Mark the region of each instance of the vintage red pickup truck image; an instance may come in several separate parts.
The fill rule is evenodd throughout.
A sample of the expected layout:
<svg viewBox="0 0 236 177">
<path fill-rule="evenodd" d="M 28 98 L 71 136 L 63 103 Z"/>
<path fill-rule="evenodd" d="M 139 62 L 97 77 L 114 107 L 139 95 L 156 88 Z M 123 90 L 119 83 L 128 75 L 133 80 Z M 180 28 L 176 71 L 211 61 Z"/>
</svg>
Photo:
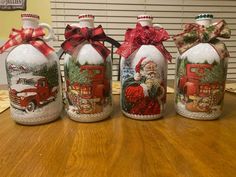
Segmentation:
<svg viewBox="0 0 236 177">
<path fill-rule="evenodd" d="M 40 107 L 56 99 L 56 97 L 58 90 L 57 86 L 51 88 L 48 83 L 48 81 L 45 77 L 41 76 L 36 76 L 30 75 L 32 76 L 26 75 L 21 75 L 23 76 L 18 76 L 18 81 L 17 79 L 16 84 L 11 85 L 10 89 L 10 93 L 11 105 L 16 108 L 21 110 L 25 110 L 27 112 L 33 112 L 38 107 Z"/>
</svg>

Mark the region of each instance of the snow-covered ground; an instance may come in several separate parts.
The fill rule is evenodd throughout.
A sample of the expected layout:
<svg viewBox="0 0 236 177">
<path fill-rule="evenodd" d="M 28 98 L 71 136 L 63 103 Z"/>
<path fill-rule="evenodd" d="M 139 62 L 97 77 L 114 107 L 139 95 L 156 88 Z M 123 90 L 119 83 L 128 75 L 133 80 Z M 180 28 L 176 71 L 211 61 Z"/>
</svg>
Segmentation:
<svg viewBox="0 0 236 177">
<path fill-rule="evenodd" d="M 207 120 L 218 118 L 221 115 L 222 111 L 220 110 L 220 106 L 216 106 L 212 108 L 214 109 L 211 113 L 199 112 L 193 112 L 186 109 L 186 105 L 180 102 L 179 101 L 176 105 L 176 111 L 181 115 L 185 117 L 187 117 L 195 119 L 204 120 L 204 119 Z"/>
<path fill-rule="evenodd" d="M 37 107 L 34 112 L 28 112 L 17 109 L 11 106 L 11 114 L 13 119 L 20 123 L 27 124 L 34 124 L 48 122 L 48 120 L 59 117 L 60 114 L 62 109 L 62 102 L 61 97 L 58 93 L 56 100 L 49 103 L 41 107 Z"/>
</svg>

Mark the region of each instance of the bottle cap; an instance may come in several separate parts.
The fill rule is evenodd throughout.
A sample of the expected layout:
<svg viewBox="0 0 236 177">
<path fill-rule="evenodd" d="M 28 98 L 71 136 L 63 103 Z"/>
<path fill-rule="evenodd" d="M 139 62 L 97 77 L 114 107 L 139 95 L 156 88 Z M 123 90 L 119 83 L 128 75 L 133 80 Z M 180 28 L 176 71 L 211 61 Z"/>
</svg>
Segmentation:
<svg viewBox="0 0 236 177">
<path fill-rule="evenodd" d="M 35 19 L 39 20 L 40 18 L 38 15 L 30 13 L 22 13 L 21 15 L 22 19 Z"/>
<path fill-rule="evenodd" d="M 212 14 L 204 13 L 205 14 L 200 14 L 195 17 L 195 20 L 199 20 L 208 19 L 213 19 L 213 15 Z"/>
<path fill-rule="evenodd" d="M 136 18 L 139 20 L 143 20 L 147 19 L 148 20 L 152 20 L 154 18 L 152 16 L 148 15 L 140 15 Z"/>
<path fill-rule="evenodd" d="M 88 14 L 81 14 L 78 16 L 79 20 L 85 19 L 89 20 L 93 20 L 95 18 L 94 15 Z"/>
</svg>

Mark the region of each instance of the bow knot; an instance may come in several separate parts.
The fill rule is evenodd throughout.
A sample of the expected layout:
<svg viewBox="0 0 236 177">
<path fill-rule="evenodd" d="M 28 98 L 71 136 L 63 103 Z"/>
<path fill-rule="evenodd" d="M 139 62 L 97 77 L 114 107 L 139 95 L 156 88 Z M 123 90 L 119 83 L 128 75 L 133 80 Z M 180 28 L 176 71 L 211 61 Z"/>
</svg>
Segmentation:
<svg viewBox="0 0 236 177">
<path fill-rule="evenodd" d="M 102 27 L 100 24 L 98 27 L 94 28 L 90 28 L 84 27 L 85 28 L 73 27 L 69 25 L 68 24 L 65 30 L 65 38 L 66 40 L 62 43 L 61 47 L 65 50 L 64 51 L 70 54 L 72 54 L 77 46 L 85 41 L 88 41 L 97 51 L 103 58 L 105 61 L 110 52 L 102 43 L 98 42 L 100 41 L 104 41 L 108 38 L 104 32 Z"/>
<path fill-rule="evenodd" d="M 144 26 L 143 26 L 139 23 L 138 22 L 135 29 L 127 29 L 125 36 L 125 40 L 123 44 L 120 46 L 116 52 L 125 58 L 128 58 L 132 53 L 143 45 L 154 45 L 163 55 L 166 59 L 171 60 L 171 58 L 172 58 L 170 54 L 164 47 L 162 43 L 162 42 L 167 40 L 169 37 L 168 33 L 162 28 L 160 29 L 155 29 L 154 27 Z"/>
<path fill-rule="evenodd" d="M 90 40 L 93 38 L 92 34 L 92 30 L 86 27 L 87 28 L 81 28 L 81 34 L 84 38 L 85 39 L 89 41 Z"/>
<path fill-rule="evenodd" d="M 208 43 L 212 45 L 215 49 L 219 55 L 221 59 L 228 57 L 229 55 L 228 51 L 226 47 L 222 42 L 217 39 L 217 37 L 226 38 L 230 38 L 230 30 L 224 20 L 222 20 L 208 27 L 196 24 L 186 24 L 184 28 L 184 32 L 177 35 L 173 36 L 174 41 L 181 55 L 183 53 L 190 48 L 200 43 Z"/>
<path fill-rule="evenodd" d="M 31 40 L 35 40 L 35 36 L 33 36 L 34 30 L 34 29 L 29 28 L 31 29 L 26 29 L 24 33 L 22 33 L 22 38 L 23 42 L 26 42 L 27 43 Z M 40 37 L 39 35 L 38 37 Z"/>
<path fill-rule="evenodd" d="M 8 49 L 8 48 L 22 44 L 26 44 L 24 43 L 30 44 L 36 48 L 42 53 L 46 56 L 47 56 L 53 52 L 54 50 L 43 41 L 42 38 L 45 34 L 42 28 L 37 28 L 35 29 L 31 28 L 27 28 L 25 29 L 18 30 L 16 29 L 12 29 L 12 31 L 9 36 L 9 40 L 0 48 L 0 53 L 2 53 Z"/>
</svg>

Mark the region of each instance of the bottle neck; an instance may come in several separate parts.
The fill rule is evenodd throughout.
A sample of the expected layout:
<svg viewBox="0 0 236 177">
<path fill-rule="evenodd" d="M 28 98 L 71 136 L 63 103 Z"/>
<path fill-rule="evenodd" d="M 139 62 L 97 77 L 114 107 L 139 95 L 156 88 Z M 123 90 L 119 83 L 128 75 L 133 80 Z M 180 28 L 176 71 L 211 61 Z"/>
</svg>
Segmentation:
<svg viewBox="0 0 236 177">
<path fill-rule="evenodd" d="M 79 23 L 79 27 L 81 28 L 86 27 L 90 28 L 94 28 L 94 21 L 92 20 L 80 20 Z"/>
<path fill-rule="evenodd" d="M 38 20 L 34 19 L 24 19 L 22 20 L 23 24 L 24 25 L 22 25 L 24 29 L 27 28 L 33 28 L 34 29 L 38 27 L 39 25 L 39 24 Z"/>
<path fill-rule="evenodd" d="M 196 23 L 200 25 L 202 25 L 206 27 L 210 26 L 212 23 L 212 19 L 203 19 L 201 20 L 196 20 Z"/>
<path fill-rule="evenodd" d="M 153 25 L 151 20 L 144 20 L 140 19 L 142 20 L 138 20 L 138 24 L 139 23 L 143 26 L 148 26 L 152 27 Z"/>
</svg>

